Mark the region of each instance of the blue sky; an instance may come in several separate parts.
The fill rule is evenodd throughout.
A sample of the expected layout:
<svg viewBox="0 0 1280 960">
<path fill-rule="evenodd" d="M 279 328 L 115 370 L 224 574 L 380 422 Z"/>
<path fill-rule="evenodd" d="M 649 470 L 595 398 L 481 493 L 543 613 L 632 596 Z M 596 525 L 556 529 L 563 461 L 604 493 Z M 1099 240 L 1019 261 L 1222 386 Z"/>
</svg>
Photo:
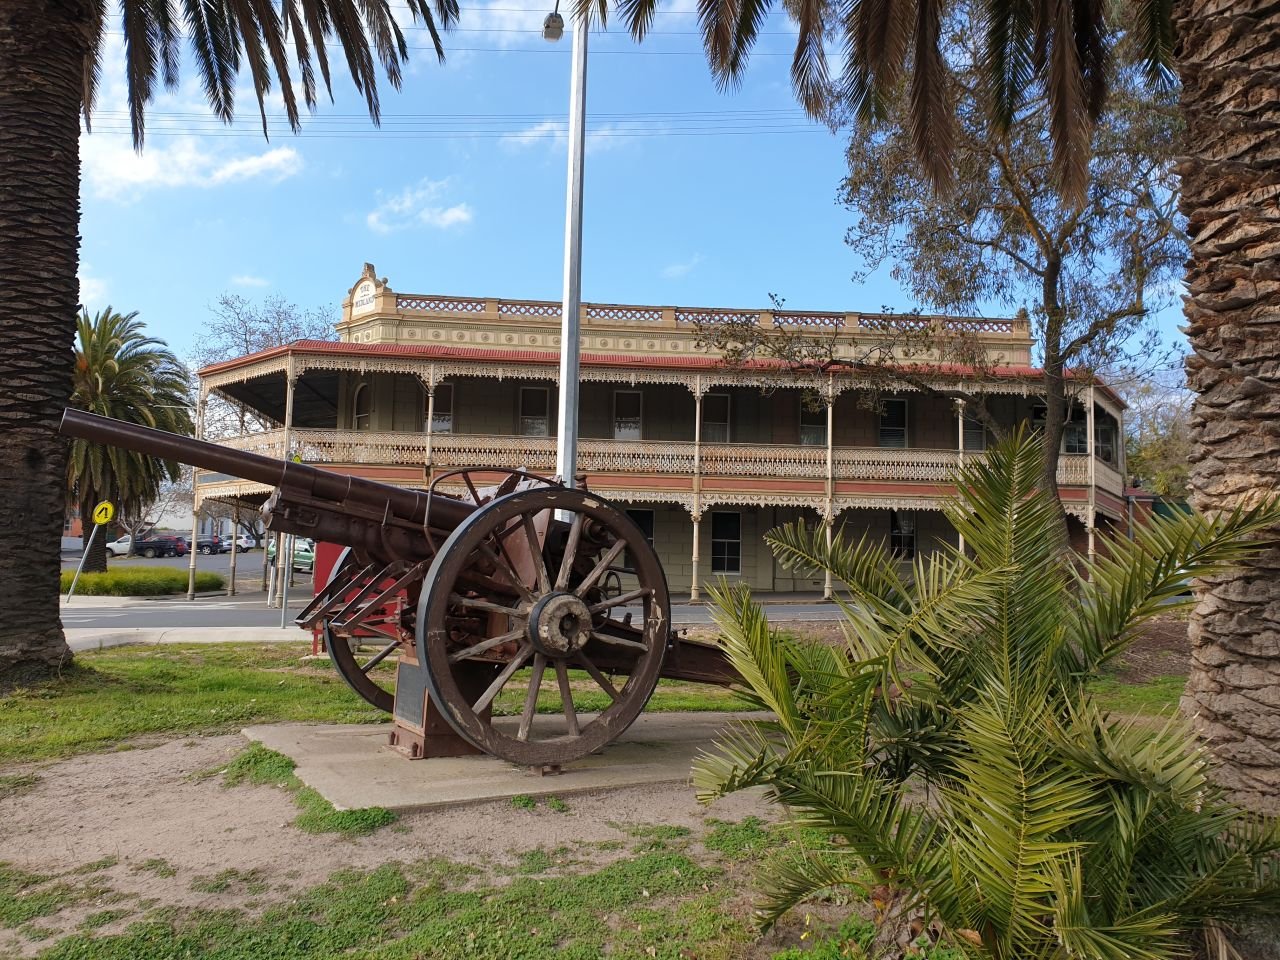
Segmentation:
<svg viewBox="0 0 1280 960">
<path fill-rule="evenodd" d="M 460 29 L 447 36 L 448 61 L 438 65 L 422 28 L 406 29 L 412 55 L 401 92 L 382 84 L 383 127 L 374 129 L 353 86 L 334 61 L 334 104 L 324 103 L 295 138 L 276 113 L 264 142 L 253 96 L 242 77 L 236 125 L 225 128 L 206 110 L 196 75 L 187 68 L 180 90 L 161 95 L 148 113 L 148 144 L 140 156 L 130 146 L 118 36 L 111 36 L 93 133 L 83 136 L 82 298 L 91 309 L 138 310 L 150 329 L 185 356 L 218 294 L 279 295 L 305 306 L 337 306 L 367 260 L 401 292 L 560 299 L 570 37 L 553 46 L 539 36 L 546 8 L 523 0 L 486 0 L 464 4 Z M 834 202 L 844 165 L 842 140 L 805 118 L 792 95 L 788 73 L 792 35 L 784 15 L 771 15 L 740 90 L 718 92 L 705 63 L 691 3 L 666 4 L 646 42 L 637 46 L 618 28 L 592 35 L 589 65 L 583 295 L 588 300 L 716 306 L 764 306 L 775 292 L 792 308 L 843 310 L 909 309 L 914 306 L 884 271 L 855 287 L 850 276 L 859 265 L 842 240 L 854 217 Z"/>
</svg>

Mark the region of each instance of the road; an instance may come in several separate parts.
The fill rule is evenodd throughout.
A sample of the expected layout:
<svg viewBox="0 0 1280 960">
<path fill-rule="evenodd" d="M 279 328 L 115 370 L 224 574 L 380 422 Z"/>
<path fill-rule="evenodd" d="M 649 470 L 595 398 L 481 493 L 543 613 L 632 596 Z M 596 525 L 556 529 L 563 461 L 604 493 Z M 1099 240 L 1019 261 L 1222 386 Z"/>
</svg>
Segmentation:
<svg viewBox="0 0 1280 960">
<path fill-rule="evenodd" d="M 120 601 L 106 602 L 94 597 L 78 597 L 62 604 L 62 622 L 67 629 L 122 630 L 143 629 L 154 630 L 207 627 L 271 627 L 280 625 L 280 610 L 266 607 L 264 594 L 260 592 L 238 597 L 201 597 L 193 601 L 177 598 L 138 601 L 120 606 Z M 840 618 L 839 608 L 832 604 L 814 603 L 765 604 L 769 619 L 777 622 L 811 620 L 835 620 Z M 678 626 L 709 624 L 711 620 L 709 608 L 703 605 L 677 603 L 672 606 L 672 622 Z M 298 600 L 291 602 L 290 607 L 301 609 L 309 595 L 299 586 Z"/>
<path fill-rule="evenodd" d="M 278 627 L 281 615 L 278 608 L 268 608 L 260 589 L 262 552 L 256 551 L 238 556 L 239 596 L 201 596 L 190 602 L 181 596 L 151 600 L 138 599 L 78 597 L 62 604 L 62 620 L 66 628 L 78 631 L 160 630 L 209 627 L 226 628 L 261 628 Z M 766 595 L 762 595 L 770 620 L 777 622 L 805 620 L 839 620 L 839 610 L 834 604 L 813 602 L 770 603 Z M 675 602 L 672 609 L 672 622 L 679 627 L 711 623 L 710 609 L 704 605 Z M 185 570 L 190 558 L 110 560 L 110 565 L 162 566 Z M 310 575 L 298 573 L 291 594 L 291 607 L 301 608 L 311 595 Z M 228 574 L 229 554 L 197 556 L 197 569 Z M 74 567 L 79 558 L 64 556 L 63 565 Z"/>
</svg>

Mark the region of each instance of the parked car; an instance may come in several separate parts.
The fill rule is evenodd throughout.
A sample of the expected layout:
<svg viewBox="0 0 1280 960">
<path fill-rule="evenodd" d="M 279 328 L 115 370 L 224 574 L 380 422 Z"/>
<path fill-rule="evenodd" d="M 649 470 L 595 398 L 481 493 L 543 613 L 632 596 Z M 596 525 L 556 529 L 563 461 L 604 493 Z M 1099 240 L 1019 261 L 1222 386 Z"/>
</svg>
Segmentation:
<svg viewBox="0 0 1280 960">
<path fill-rule="evenodd" d="M 241 552 L 253 550 L 257 545 L 253 537 L 243 534 L 236 538 L 237 550 Z"/>
<path fill-rule="evenodd" d="M 309 573 L 313 571 L 315 559 L 314 550 L 314 541 L 308 538 L 299 538 L 294 541 L 293 560 L 293 566 L 295 570 Z M 273 537 L 268 543 L 267 550 L 267 559 L 269 563 L 275 563 L 275 541 Z"/>
<path fill-rule="evenodd" d="M 105 547 L 108 557 L 113 558 L 120 556 L 124 556 L 128 554 L 131 541 L 131 535 L 124 535 L 114 541 L 108 542 Z"/>
<path fill-rule="evenodd" d="M 166 535 L 153 535 L 136 540 L 135 553 L 145 558 L 164 557 L 178 557 L 185 556 L 187 552 L 187 544 L 185 540 L 179 537 Z"/>
<path fill-rule="evenodd" d="M 229 551 L 230 547 L 229 543 L 217 536 L 197 537 L 194 549 L 205 556 Z M 185 542 L 188 549 L 192 549 L 192 540 L 188 537 Z"/>
</svg>

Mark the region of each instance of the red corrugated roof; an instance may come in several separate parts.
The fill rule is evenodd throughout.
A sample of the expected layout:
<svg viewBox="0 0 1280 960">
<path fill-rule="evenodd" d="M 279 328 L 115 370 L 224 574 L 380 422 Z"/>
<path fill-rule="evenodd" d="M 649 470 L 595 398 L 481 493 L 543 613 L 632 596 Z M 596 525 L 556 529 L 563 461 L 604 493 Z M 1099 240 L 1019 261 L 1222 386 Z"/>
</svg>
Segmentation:
<svg viewBox="0 0 1280 960">
<path fill-rule="evenodd" d="M 237 368 L 289 353 L 306 354 L 340 354 L 371 357 L 410 357 L 428 359 L 525 363 L 559 365 L 559 352 L 514 348 L 484 348 L 453 346 L 445 344 L 420 344 L 364 343 L 312 340 L 299 340 L 292 343 L 205 367 L 197 373 L 202 376 Z M 580 360 L 583 366 L 612 368 L 629 367 L 694 370 L 726 369 L 721 358 L 706 355 L 690 356 L 582 352 Z M 988 369 L 985 374 L 1007 379 L 1028 378 L 1039 375 L 1041 369 L 1029 366 L 1004 366 Z M 941 364 L 929 367 L 930 372 L 944 376 L 965 377 L 976 373 L 971 365 Z M 732 368 L 752 370 L 786 369 L 789 365 L 780 360 L 766 359 L 747 362 Z M 1112 400 L 1124 406 L 1123 401 L 1104 384 L 1100 387 Z M 831 369 L 838 374 L 843 368 L 836 363 Z"/>
</svg>

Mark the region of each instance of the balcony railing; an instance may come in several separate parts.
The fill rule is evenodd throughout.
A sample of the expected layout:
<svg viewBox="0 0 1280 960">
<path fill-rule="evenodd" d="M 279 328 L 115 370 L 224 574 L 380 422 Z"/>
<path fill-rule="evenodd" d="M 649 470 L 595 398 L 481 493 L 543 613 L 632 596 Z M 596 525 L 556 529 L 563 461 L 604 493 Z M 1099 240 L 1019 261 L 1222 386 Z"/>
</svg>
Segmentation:
<svg viewBox="0 0 1280 960">
<path fill-rule="evenodd" d="M 400 465 L 427 463 L 428 437 L 422 433 L 294 429 L 292 451 L 285 451 L 283 429 L 224 441 L 227 445 L 283 459 L 292 452 L 308 463 Z M 703 476 L 823 480 L 827 474 L 827 450 L 819 446 L 767 444 L 702 444 L 698 468 Z M 836 480 L 947 482 L 961 463 L 961 452 L 953 450 L 898 448 L 836 447 L 832 453 L 832 473 Z M 555 438 L 436 434 L 430 438 L 431 460 L 437 468 L 493 466 L 547 473 L 555 468 Z M 632 441 L 585 439 L 579 442 L 578 469 L 590 474 L 649 474 L 689 476 L 695 472 L 696 444 L 685 441 Z M 1058 482 L 1067 486 L 1086 486 L 1090 475 L 1086 455 L 1063 455 L 1059 460 Z M 1099 489 L 1123 495 L 1122 477 L 1115 469 L 1098 460 L 1094 472 Z"/>
</svg>

